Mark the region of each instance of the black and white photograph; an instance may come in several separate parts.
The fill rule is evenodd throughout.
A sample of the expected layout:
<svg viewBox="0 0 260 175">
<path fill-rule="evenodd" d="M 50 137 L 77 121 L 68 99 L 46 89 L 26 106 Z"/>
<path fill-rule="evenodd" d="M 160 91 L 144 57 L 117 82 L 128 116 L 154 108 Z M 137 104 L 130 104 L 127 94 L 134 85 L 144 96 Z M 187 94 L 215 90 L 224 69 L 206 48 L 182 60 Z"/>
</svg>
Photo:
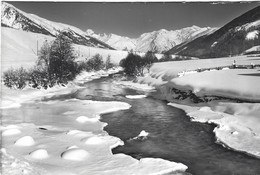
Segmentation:
<svg viewBox="0 0 260 175">
<path fill-rule="evenodd" d="M 1 96 L 0 100 L 1 122 L 0 130 L 1 134 L 1 168 L 0 175 L 260 175 L 260 1 L 138 1 L 72 1 L 1 1 Z"/>
</svg>

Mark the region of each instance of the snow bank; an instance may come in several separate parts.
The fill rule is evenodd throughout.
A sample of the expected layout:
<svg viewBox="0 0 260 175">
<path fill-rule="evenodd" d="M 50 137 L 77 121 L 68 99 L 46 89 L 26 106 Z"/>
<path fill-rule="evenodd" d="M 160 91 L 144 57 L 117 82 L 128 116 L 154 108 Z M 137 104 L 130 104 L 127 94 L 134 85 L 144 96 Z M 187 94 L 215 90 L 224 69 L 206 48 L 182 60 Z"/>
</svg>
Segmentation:
<svg viewBox="0 0 260 175">
<path fill-rule="evenodd" d="M 129 87 L 129 88 L 138 90 L 147 91 L 147 92 L 155 90 L 155 88 L 146 84 L 143 84 L 135 83 L 131 81 L 114 81 L 113 83 L 119 86 Z"/>
<path fill-rule="evenodd" d="M 204 96 L 208 95 L 226 97 L 243 99 L 247 100 L 251 100 L 260 101 L 260 92 L 259 69 L 230 69 L 225 71 L 203 72 L 199 73 L 181 77 L 177 78 L 171 80 L 172 86 L 178 89 L 187 90 L 191 90 L 198 96 Z"/>
<path fill-rule="evenodd" d="M 38 149 L 30 153 L 30 156 L 34 159 L 44 159 L 48 158 L 49 155 L 48 154 L 47 150 L 43 149 Z"/>
<path fill-rule="evenodd" d="M 133 99 L 139 99 L 147 97 L 146 95 L 126 95 L 126 98 Z"/>
<path fill-rule="evenodd" d="M 139 137 L 146 137 L 150 134 L 149 133 L 143 130 L 142 130 L 138 136 Z"/>
<path fill-rule="evenodd" d="M 24 160 L 19 159 L 9 154 L 5 148 L 1 148 L 1 173 L 4 175 L 35 175 L 46 174 L 46 172 L 40 168 L 27 162 Z"/>
<path fill-rule="evenodd" d="M 92 122 L 98 122 L 99 119 L 97 118 L 90 118 L 85 116 L 81 116 L 77 118 L 76 121 L 81 122 L 79 123 Z"/>
<path fill-rule="evenodd" d="M 245 152 L 256 157 L 260 158 L 260 129 L 259 127 L 260 121 L 259 117 L 260 113 L 260 103 L 223 103 L 209 103 L 209 107 L 200 107 L 184 105 L 169 103 L 169 105 L 182 109 L 191 117 L 193 121 L 208 123 L 214 123 L 218 125 L 214 130 L 215 134 L 217 138 L 217 142 L 238 151 Z"/>
<path fill-rule="evenodd" d="M 63 159 L 75 161 L 82 161 L 88 158 L 89 154 L 86 150 L 81 149 L 77 148 L 71 148 L 67 150 L 61 154 L 61 156 Z"/>
<path fill-rule="evenodd" d="M 150 76 L 157 79 L 160 77 L 164 80 L 170 80 L 174 78 L 178 77 L 178 73 L 187 72 L 184 74 L 186 74 L 190 71 L 194 71 L 198 69 L 198 68 L 202 69 L 207 68 L 211 68 L 228 66 L 232 66 L 233 60 L 236 60 L 237 65 L 249 65 L 253 62 L 255 64 L 260 64 L 260 60 L 258 59 L 253 60 L 250 58 L 246 56 L 239 56 L 235 57 L 228 57 L 224 58 L 206 59 L 190 60 L 180 61 L 175 61 L 167 62 L 155 63 L 150 70 Z"/>
<path fill-rule="evenodd" d="M 8 136 L 20 134 L 22 132 L 18 129 L 14 128 L 12 129 L 8 129 L 2 132 L 2 136 Z"/>
<path fill-rule="evenodd" d="M 138 175 L 149 174 L 160 174 L 178 171 L 183 172 L 188 167 L 180 163 L 171 162 L 162 159 L 146 158 L 139 160 L 134 159 L 130 156 L 122 154 L 117 154 L 113 155 L 111 149 L 119 145 L 123 145 L 123 141 L 118 138 L 110 136 L 103 130 L 104 125 L 101 121 L 93 122 L 87 122 L 79 123 L 76 119 L 97 118 L 104 113 L 127 109 L 131 107 L 129 104 L 122 102 L 103 102 L 87 100 L 69 99 L 67 100 L 62 100 L 57 103 L 51 103 L 42 101 L 38 102 L 33 100 L 27 102 L 28 106 L 31 110 L 21 107 L 22 108 L 3 109 L 3 125 L 2 130 L 6 130 L 12 128 L 20 129 L 21 134 L 3 137 L 3 142 L 2 147 L 6 149 L 12 155 L 24 158 L 29 162 L 45 171 L 43 174 L 90 174 L 94 175 L 107 174 L 134 174 Z M 23 121 L 26 123 L 16 123 L 16 126 L 10 127 L 10 123 L 15 121 Z M 36 111 L 45 111 L 44 114 L 35 115 Z M 13 110 L 12 115 L 5 115 L 8 110 Z M 3 171 L 7 171 L 11 165 L 8 165 Z M 47 128 L 43 130 L 42 127 Z"/>
<path fill-rule="evenodd" d="M 106 70 L 104 70 L 88 72 L 85 71 L 83 72 L 78 75 L 77 76 L 73 82 L 77 83 L 78 84 L 82 84 L 86 83 L 95 79 L 98 79 L 102 77 L 106 77 L 110 75 L 110 74 L 114 74 L 119 72 L 123 70 L 122 69 L 121 67 L 116 67 Z"/>
<path fill-rule="evenodd" d="M 35 143 L 34 139 L 30 136 L 25 136 L 23 137 L 18 139 L 15 143 L 15 145 L 20 146 L 31 146 L 35 144 Z"/>
<path fill-rule="evenodd" d="M 149 134 L 149 133 L 144 130 L 143 130 L 139 133 L 140 134 L 132 139 L 138 139 L 143 140 L 147 138 Z"/>
<path fill-rule="evenodd" d="M 260 101 L 260 93 L 259 68 L 251 69 L 226 69 L 218 70 L 212 68 L 230 66 L 235 59 L 238 66 L 239 65 L 251 65 L 251 63 L 260 64 L 260 59 L 252 58 L 244 56 L 239 56 L 239 57 L 184 61 L 174 62 L 156 63 L 151 69 L 149 75 L 139 78 L 138 82 L 152 85 L 160 89 L 166 99 L 179 99 L 179 102 L 186 105 L 169 103 L 173 106 L 182 109 L 190 116 L 192 121 L 214 123 L 218 126 L 214 130 L 218 142 L 230 148 L 247 153 L 260 158 L 260 151 L 259 147 L 260 143 L 260 133 L 259 126 L 260 122 L 259 118 L 260 112 L 260 108 L 259 103 L 212 103 L 207 103 L 208 106 L 201 106 L 206 104 L 205 103 L 194 106 L 189 106 L 190 102 L 188 97 L 195 94 L 198 97 L 207 97 L 209 101 L 216 96 L 258 102 Z M 200 72 L 194 71 L 199 68 L 204 69 L 210 68 L 214 70 Z"/>
</svg>

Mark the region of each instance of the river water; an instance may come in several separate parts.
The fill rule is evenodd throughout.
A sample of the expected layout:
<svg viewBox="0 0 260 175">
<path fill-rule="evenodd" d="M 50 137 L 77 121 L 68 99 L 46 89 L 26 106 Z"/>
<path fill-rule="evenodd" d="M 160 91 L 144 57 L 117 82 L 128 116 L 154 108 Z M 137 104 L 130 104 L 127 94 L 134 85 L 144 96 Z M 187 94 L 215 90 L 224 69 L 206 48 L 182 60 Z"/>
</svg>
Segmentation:
<svg viewBox="0 0 260 175">
<path fill-rule="evenodd" d="M 45 100 L 64 100 L 72 98 L 105 101 L 121 101 L 129 103 L 132 107 L 128 110 L 124 110 L 103 115 L 101 121 L 109 124 L 104 128 L 110 135 L 118 137 L 124 141 L 125 145 L 113 149 L 113 153 L 124 153 L 138 159 L 145 157 L 154 157 L 161 158 L 176 162 L 180 162 L 188 166 L 187 172 L 196 175 L 260 175 L 260 159 L 248 156 L 248 155 L 227 149 L 216 143 L 213 131 L 215 126 L 196 122 L 191 122 L 188 116 L 181 110 L 167 105 L 166 101 L 159 100 L 153 96 L 153 93 L 147 94 L 148 98 L 136 99 L 129 99 L 124 96 L 129 95 L 134 95 L 145 94 L 145 92 L 140 91 L 121 86 L 115 83 L 116 79 L 111 77 L 98 79 L 84 84 L 84 87 L 68 95 L 57 96 Z M 9 115 L 17 115 L 17 113 L 25 112 L 25 117 L 29 113 L 31 114 L 33 110 L 36 110 L 40 120 L 45 120 L 40 114 L 39 106 L 28 105 L 23 105 L 18 111 L 14 110 L 7 111 Z M 147 139 L 133 139 L 143 130 L 149 133 Z M 53 112 L 44 108 L 42 112 L 43 117 L 47 112 L 51 114 Z M 29 122 L 30 120 L 23 119 L 22 122 Z"/>
<path fill-rule="evenodd" d="M 113 153 L 124 153 L 138 159 L 145 157 L 157 157 L 177 162 L 181 162 L 188 166 L 187 172 L 196 175 L 246 175 L 260 175 L 260 160 L 242 153 L 230 150 L 220 145 L 215 143 L 215 137 L 213 131 L 215 126 L 196 122 L 191 122 L 188 116 L 181 110 L 167 105 L 166 101 L 159 100 L 148 94 L 148 98 L 136 99 L 128 99 L 124 97 L 127 95 L 135 95 L 144 94 L 144 92 L 117 85 L 112 78 L 103 78 L 85 84 L 86 89 L 82 89 L 76 93 L 76 97 L 82 99 L 107 100 L 114 100 L 127 102 L 132 106 L 129 110 L 125 110 L 102 115 L 101 121 L 108 123 L 105 129 L 110 135 L 118 137 L 124 141 L 125 145 L 113 149 Z M 143 130 L 149 133 L 148 138 L 143 140 L 137 139 L 131 139 L 138 135 Z"/>
</svg>

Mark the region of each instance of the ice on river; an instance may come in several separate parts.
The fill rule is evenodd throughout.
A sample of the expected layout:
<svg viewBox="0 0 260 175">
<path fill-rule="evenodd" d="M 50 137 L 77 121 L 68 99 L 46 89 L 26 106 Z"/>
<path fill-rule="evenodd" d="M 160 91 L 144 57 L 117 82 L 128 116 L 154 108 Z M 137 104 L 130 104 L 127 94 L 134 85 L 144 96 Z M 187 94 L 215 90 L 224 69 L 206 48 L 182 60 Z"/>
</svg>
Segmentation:
<svg viewBox="0 0 260 175">
<path fill-rule="evenodd" d="M 2 169 L 5 174 L 78 174 L 76 175 L 85 174 L 97 175 L 104 174 L 133 174 L 137 175 L 150 174 L 163 174 L 178 171 L 184 172 L 188 167 L 181 163 L 177 163 L 157 158 L 145 158 L 138 160 L 123 154 L 117 154 L 113 155 L 111 149 L 124 143 L 120 139 L 109 135 L 103 130 L 104 124 L 98 120 L 103 113 L 129 109 L 131 107 L 128 103 L 114 101 L 108 102 L 104 102 L 87 100 L 69 99 L 65 100 L 41 101 L 35 97 L 23 104 L 18 108 L 7 108 L 2 110 L 3 118 L 3 126 L 1 127 L 3 142 L 2 146 L 5 153 L 3 157 L 3 165 Z M 15 160 L 16 165 L 12 164 Z M 144 131 L 141 135 L 146 134 Z"/>
</svg>

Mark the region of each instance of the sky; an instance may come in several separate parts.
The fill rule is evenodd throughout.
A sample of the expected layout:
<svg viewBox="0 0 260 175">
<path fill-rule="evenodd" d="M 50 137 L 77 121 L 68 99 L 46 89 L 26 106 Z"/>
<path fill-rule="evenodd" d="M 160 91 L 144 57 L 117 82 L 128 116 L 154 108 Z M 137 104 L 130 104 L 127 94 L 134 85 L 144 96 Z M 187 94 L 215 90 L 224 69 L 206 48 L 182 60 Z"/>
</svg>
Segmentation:
<svg viewBox="0 0 260 175">
<path fill-rule="evenodd" d="M 73 25 L 83 30 L 91 29 L 98 33 L 112 33 L 124 36 L 135 38 L 144 33 L 150 32 L 161 29 L 174 30 L 195 25 L 201 27 L 220 27 L 231 21 L 233 19 L 253 8 L 260 5 L 260 2 L 242 3 L 227 3 L 223 4 L 201 3 L 189 3 L 165 2 L 167 3 L 159 2 L 155 3 L 149 2 L 137 2 L 133 3 L 129 2 L 7 2 L 28 13 L 32 13 L 52 21 Z"/>
</svg>

